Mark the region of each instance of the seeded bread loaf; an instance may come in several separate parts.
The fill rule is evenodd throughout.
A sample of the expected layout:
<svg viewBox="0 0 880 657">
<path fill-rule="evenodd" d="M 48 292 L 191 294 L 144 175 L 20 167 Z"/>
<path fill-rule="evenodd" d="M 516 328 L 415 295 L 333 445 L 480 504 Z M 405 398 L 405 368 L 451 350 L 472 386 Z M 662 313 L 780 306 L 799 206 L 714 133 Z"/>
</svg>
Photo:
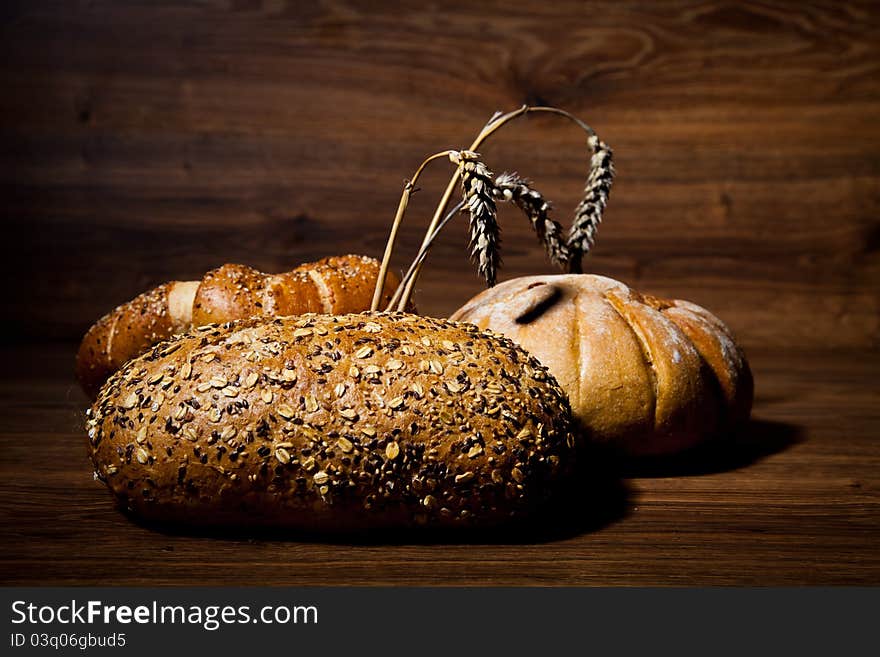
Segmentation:
<svg viewBox="0 0 880 657">
<path fill-rule="evenodd" d="M 614 446 L 631 455 L 668 454 L 689 448 L 712 436 L 731 431 L 749 418 L 754 385 L 747 360 L 724 323 L 705 309 L 686 301 L 660 299 L 638 292 L 617 281 L 600 276 L 582 274 L 537 276 L 512 279 L 477 295 L 450 317 L 507 335 L 547 365 L 568 395 L 575 419 L 592 440 Z"/>
<path fill-rule="evenodd" d="M 84 390 L 93 398 L 108 376 L 126 362 L 158 342 L 192 327 L 262 315 L 278 316 L 317 312 L 341 314 L 369 309 L 379 270 L 379 262 L 366 256 L 346 255 L 304 264 L 289 273 L 266 274 L 243 265 L 227 264 L 207 273 L 201 281 L 175 281 L 161 285 L 116 308 L 93 325 L 82 341 L 77 355 L 76 374 Z M 384 290 L 386 304 L 400 281 L 389 271 Z"/>
<path fill-rule="evenodd" d="M 534 509 L 570 470 L 574 456 L 570 410 L 564 393 L 546 369 L 510 340 L 467 325 L 399 312 L 253 319 L 204 327 L 161 343 L 111 376 L 88 414 L 88 445 L 97 474 L 124 508 L 146 520 L 194 525 L 263 526 L 328 531 L 384 527 L 493 525 Z"/>
</svg>

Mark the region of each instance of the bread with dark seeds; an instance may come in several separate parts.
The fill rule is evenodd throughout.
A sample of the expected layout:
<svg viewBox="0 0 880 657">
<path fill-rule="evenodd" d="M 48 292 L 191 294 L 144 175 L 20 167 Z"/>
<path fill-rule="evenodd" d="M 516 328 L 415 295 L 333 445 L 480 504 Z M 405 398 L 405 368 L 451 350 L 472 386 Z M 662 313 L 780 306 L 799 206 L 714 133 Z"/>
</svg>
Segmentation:
<svg viewBox="0 0 880 657">
<path fill-rule="evenodd" d="M 365 313 L 253 319 L 205 327 L 160 343 L 110 377 L 88 414 L 88 447 L 95 469 L 122 507 L 145 520 L 192 525 L 249 527 L 256 526 L 325 531 L 414 526 L 492 526 L 535 509 L 571 470 L 574 456 L 570 408 L 563 392 L 548 370 L 510 340 L 466 324 L 402 313 Z"/>
</svg>

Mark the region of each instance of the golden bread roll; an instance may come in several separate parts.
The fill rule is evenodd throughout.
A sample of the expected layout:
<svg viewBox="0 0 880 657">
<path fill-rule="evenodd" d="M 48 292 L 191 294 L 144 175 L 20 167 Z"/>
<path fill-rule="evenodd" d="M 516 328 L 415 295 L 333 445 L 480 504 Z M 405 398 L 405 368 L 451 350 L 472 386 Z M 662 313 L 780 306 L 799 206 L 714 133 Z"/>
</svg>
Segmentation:
<svg viewBox="0 0 880 657">
<path fill-rule="evenodd" d="M 366 256 L 345 255 L 304 264 L 289 273 L 266 274 L 243 265 L 227 264 L 207 273 L 201 281 L 176 281 L 161 285 L 116 308 L 93 325 L 82 340 L 77 356 L 76 373 L 82 387 L 92 399 L 110 374 L 157 342 L 195 326 L 263 315 L 277 316 L 319 312 L 342 314 L 369 310 L 379 270 L 379 262 Z M 400 280 L 389 270 L 383 292 L 386 305 Z"/>
<path fill-rule="evenodd" d="M 753 380 L 747 361 L 726 326 L 706 309 L 685 301 L 660 299 L 637 292 L 617 281 L 594 274 L 532 276 L 513 279 L 480 293 L 451 316 L 453 320 L 470 322 L 512 338 L 548 367 L 568 395 L 574 418 L 591 439 L 611 445 L 633 455 L 667 454 L 691 447 L 708 437 L 731 430 L 748 419 L 753 395 Z"/>
</svg>

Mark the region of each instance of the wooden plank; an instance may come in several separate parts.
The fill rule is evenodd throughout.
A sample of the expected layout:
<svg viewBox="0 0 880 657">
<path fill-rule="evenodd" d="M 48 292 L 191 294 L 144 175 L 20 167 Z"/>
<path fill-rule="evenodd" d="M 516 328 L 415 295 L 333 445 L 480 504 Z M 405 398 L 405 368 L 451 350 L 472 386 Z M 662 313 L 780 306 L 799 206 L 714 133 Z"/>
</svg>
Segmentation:
<svg viewBox="0 0 880 657">
<path fill-rule="evenodd" d="M 441 11 L 413 2 L 383 3 L 378 7 L 347 3 L 161 4 L 116 1 L 82 5 L 33 2 L 6 9 L 0 28 L 0 123 L 5 261 L 20 283 L 11 287 L 4 305 L 4 332 L 20 337 L 76 339 L 102 313 L 162 280 L 192 278 L 227 260 L 278 271 L 315 257 L 349 251 L 379 255 L 403 180 L 427 152 L 465 143 L 490 113 L 527 101 L 562 105 L 592 122 L 616 151 L 619 176 L 590 269 L 657 293 L 690 298 L 721 313 L 748 346 L 873 347 L 880 337 L 880 223 L 880 167 L 878 6 L 874 2 L 679 2 L 445 3 Z M 504 133 L 484 150 L 491 167 L 528 173 L 567 219 L 584 178 L 583 139 L 573 128 L 536 118 Z M 480 288 L 464 270 L 463 228 L 453 226 L 433 254 L 419 294 L 422 311 L 445 316 Z M 523 224 L 504 216 L 505 278 L 548 269 Z M 448 173 L 440 170 L 425 177 L 403 235 L 398 267 L 403 267 Z"/>
<path fill-rule="evenodd" d="M 389 584 L 394 585 L 493 585 L 880 584 L 880 440 L 880 414 L 875 378 L 880 356 L 856 351 L 765 351 L 752 355 L 758 390 L 753 425 L 731 445 L 692 456 L 619 467 L 600 462 L 559 517 L 547 518 L 543 527 L 488 537 L 448 537 L 426 541 L 413 534 L 373 536 L 369 539 L 307 540 L 297 536 L 199 536 L 164 533 L 139 526 L 115 511 L 104 487 L 92 479 L 80 427 L 85 400 L 70 375 L 72 345 L 43 345 L 3 350 L 3 358 L 21 377 L 0 383 L 0 402 L 6 422 L 0 433 L 0 521 L 5 529 L 0 561 L 0 579 L 4 584 L 271 585 Z"/>
</svg>

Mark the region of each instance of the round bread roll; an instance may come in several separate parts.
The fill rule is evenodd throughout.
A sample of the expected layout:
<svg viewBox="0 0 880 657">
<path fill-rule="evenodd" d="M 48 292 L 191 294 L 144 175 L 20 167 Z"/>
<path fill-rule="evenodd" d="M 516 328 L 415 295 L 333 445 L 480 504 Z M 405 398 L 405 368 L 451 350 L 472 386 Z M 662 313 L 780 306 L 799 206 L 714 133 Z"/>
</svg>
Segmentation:
<svg viewBox="0 0 880 657">
<path fill-rule="evenodd" d="M 397 312 L 253 319 L 203 327 L 160 343 L 109 378 L 88 414 L 89 451 L 97 473 L 123 507 L 143 519 L 168 523 L 243 527 L 262 526 L 320 531 L 343 531 L 381 527 L 493 525 L 533 510 L 572 468 L 574 455 L 570 410 L 564 393 L 544 367 L 510 340 L 466 325 Z"/>
<path fill-rule="evenodd" d="M 748 419 L 753 395 L 753 382 L 749 366 L 727 327 L 706 309 L 685 301 L 660 299 L 634 291 L 618 281 L 592 274 L 534 276 L 512 279 L 480 293 L 450 317 L 505 334 L 546 364 L 568 395 L 575 419 L 590 439 L 613 446 L 631 455 L 661 455 L 692 447 L 708 437 L 727 432 Z"/>
</svg>

